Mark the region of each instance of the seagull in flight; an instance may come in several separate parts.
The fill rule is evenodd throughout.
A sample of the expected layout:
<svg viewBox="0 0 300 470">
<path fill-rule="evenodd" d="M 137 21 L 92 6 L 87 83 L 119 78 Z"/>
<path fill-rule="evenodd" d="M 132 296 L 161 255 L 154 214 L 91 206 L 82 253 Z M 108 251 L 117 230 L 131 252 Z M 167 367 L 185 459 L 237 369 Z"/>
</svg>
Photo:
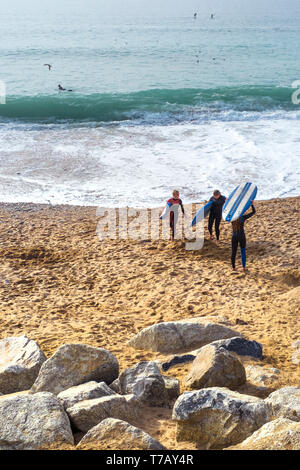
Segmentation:
<svg viewBox="0 0 300 470">
<path fill-rule="evenodd" d="M 44 64 L 44 66 L 48 66 L 49 70 L 50 71 L 52 67 L 52 65 L 48 64 Z"/>
</svg>

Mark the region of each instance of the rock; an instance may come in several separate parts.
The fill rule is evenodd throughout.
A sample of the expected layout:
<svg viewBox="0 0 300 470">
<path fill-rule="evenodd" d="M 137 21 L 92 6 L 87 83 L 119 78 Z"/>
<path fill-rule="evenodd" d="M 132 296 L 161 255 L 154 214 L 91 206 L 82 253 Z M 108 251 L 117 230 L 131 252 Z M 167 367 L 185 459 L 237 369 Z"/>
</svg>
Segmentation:
<svg viewBox="0 0 300 470">
<path fill-rule="evenodd" d="M 121 392 L 119 378 L 115 379 L 109 386 L 110 388 L 118 394 L 121 394 Z"/>
<path fill-rule="evenodd" d="M 259 428 L 271 419 L 267 406 L 263 400 L 252 396 L 243 395 L 225 388 L 221 388 L 213 387 L 191 392 L 185 392 L 178 398 L 174 405 L 172 418 L 177 422 L 177 432 L 176 437 L 178 441 L 189 441 L 194 442 L 203 449 L 221 449 L 241 442 L 251 435 Z"/>
<path fill-rule="evenodd" d="M 115 395 L 115 392 L 104 382 L 98 383 L 94 381 L 86 383 L 72 387 L 58 394 L 57 397 L 63 405 L 65 409 L 69 408 L 79 402 L 90 399 L 99 398 L 105 396 Z"/>
<path fill-rule="evenodd" d="M 239 336 L 238 332 L 228 327 L 221 324 L 213 323 L 200 317 L 198 318 L 173 322 L 169 322 L 159 323 L 148 327 L 142 330 L 129 341 L 129 345 L 134 348 L 155 351 L 168 354 L 188 352 L 201 347 L 216 340 Z"/>
<path fill-rule="evenodd" d="M 225 349 L 219 347 L 212 343 L 201 348 L 199 353 L 193 363 L 189 373 L 184 380 L 185 386 L 198 389 L 212 387 L 227 387 L 231 389 L 234 389 L 245 383 L 246 377 L 245 368 L 235 353 L 230 352 Z"/>
<path fill-rule="evenodd" d="M 196 355 L 188 354 L 189 355 L 178 356 L 174 356 L 170 361 L 162 363 L 161 366 L 162 370 L 165 371 L 169 370 L 169 368 L 173 367 L 179 364 L 191 362 L 196 358 Z"/>
<path fill-rule="evenodd" d="M 44 361 L 46 361 L 46 357 L 39 347 L 37 343 L 24 335 L 19 337 L 10 337 L 0 341 L 0 392 L 3 394 L 8 394 L 30 389 L 37 377 L 40 369 Z"/>
<path fill-rule="evenodd" d="M 107 418 L 102 421 L 96 426 L 91 429 L 82 439 L 77 446 L 77 450 L 106 450 L 110 449 L 127 450 L 166 450 L 164 446 L 162 445 L 148 434 L 140 429 L 122 420 L 111 418 Z"/>
<path fill-rule="evenodd" d="M 124 370 L 119 377 L 119 385 L 122 394 L 133 394 L 143 403 L 148 406 L 161 407 L 168 405 L 168 395 L 166 389 L 164 380 L 156 363 L 151 361 L 142 361 L 131 368 Z"/>
<path fill-rule="evenodd" d="M 300 349 L 297 349 L 292 355 L 292 363 L 296 365 L 299 365 L 300 363 Z"/>
<path fill-rule="evenodd" d="M 71 430 L 69 419 L 58 399 L 53 394 L 46 392 L 29 395 L 20 395 L 12 397 L 2 398 L 0 401 L 0 450 L 35 450 L 45 448 L 54 444 L 74 444 L 73 436 Z"/>
<path fill-rule="evenodd" d="M 279 418 L 277 419 L 265 424 L 244 441 L 238 445 L 229 447 L 224 450 L 300 450 L 300 423 L 284 418 Z"/>
<path fill-rule="evenodd" d="M 166 376 L 162 375 L 167 395 L 167 401 L 170 402 L 177 398 L 179 398 L 178 397 L 180 393 L 180 387 L 179 380 L 173 377 Z M 116 379 L 111 385 L 110 383 L 110 388 L 114 390 L 117 394 L 122 394 L 120 383 L 119 379 Z M 158 364 L 157 363 L 158 367 L 160 366 L 159 362 Z"/>
<path fill-rule="evenodd" d="M 292 343 L 292 348 L 295 350 L 292 356 L 292 360 L 293 364 L 298 365 L 300 362 L 300 340 L 298 340 Z"/>
<path fill-rule="evenodd" d="M 255 341 L 251 341 L 239 336 L 238 337 L 228 338 L 230 339 L 221 340 L 213 342 L 214 345 L 221 347 L 227 350 L 235 353 L 241 356 L 248 356 L 260 359 L 262 359 L 262 345 Z"/>
<path fill-rule="evenodd" d="M 79 344 L 65 344 L 58 349 L 53 356 L 43 363 L 38 376 L 31 389 L 32 393 L 43 391 L 47 391 L 57 394 L 73 386 L 85 383 L 86 382 L 93 381 L 110 383 L 118 377 L 119 369 L 118 362 L 114 355 L 105 349 L 92 347 L 87 345 Z"/>
<path fill-rule="evenodd" d="M 73 425 L 79 430 L 85 432 L 89 431 L 90 429 L 98 424 L 105 419 L 110 417 L 123 420 L 135 425 L 136 420 L 140 417 L 141 406 L 133 395 L 127 395 L 123 396 L 118 394 L 109 396 L 87 400 L 78 403 L 67 409 L 67 413 Z"/>
<path fill-rule="evenodd" d="M 246 371 L 247 380 L 257 386 L 262 390 L 266 390 L 270 386 L 279 379 L 280 370 L 273 368 L 267 368 L 259 366 L 253 365 L 246 365 L 245 369 Z"/>
<path fill-rule="evenodd" d="M 178 379 L 172 377 L 166 376 L 162 376 L 163 379 L 165 384 L 165 388 L 167 392 L 168 398 L 168 402 L 170 402 L 174 400 L 175 399 L 177 399 L 180 394 L 180 384 Z"/>
<path fill-rule="evenodd" d="M 269 395 L 265 400 L 266 404 L 270 407 L 270 411 L 275 418 L 286 418 L 295 421 L 300 422 L 300 387 L 286 387 L 277 390 Z"/>
</svg>

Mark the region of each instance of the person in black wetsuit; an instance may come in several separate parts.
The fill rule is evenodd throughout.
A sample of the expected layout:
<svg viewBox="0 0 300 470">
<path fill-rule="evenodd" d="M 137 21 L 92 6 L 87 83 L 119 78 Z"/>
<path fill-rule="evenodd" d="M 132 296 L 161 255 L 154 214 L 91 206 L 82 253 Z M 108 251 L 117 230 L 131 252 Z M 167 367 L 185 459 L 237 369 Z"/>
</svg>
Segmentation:
<svg viewBox="0 0 300 470">
<path fill-rule="evenodd" d="M 71 92 L 74 90 L 68 90 L 64 88 L 59 84 L 58 86 L 58 90 L 61 91 L 67 91 Z"/>
<path fill-rule="evenodd" d="M 222 217 L 222 209 L 224 204 L 226 200 L 226 197 L 222 195 L 221 194 L 219 190 L 214 190 L 213 195 L 210 199 L 213 203 L 210 212 L 208 223 L 208 228 L 210 235 L 210 240 L 214 239 L 213 238 L 213 224 L 215 224 L 215 229 L 217 241 L 219 241 L 220 231 L 220 224 Z"/>
<path fill-rule="evenodd" d="M 232 222 L 232 252 L 231 259 L 233 271 L 236 271 L 235 263 L 238 245 L 240 245 L 242 265 L 245 272 L 246 266 L 246 238 L 244 230 L 244 222 L 255 214 L 256 212 L 255 208 L 252 201 L 251 208 L 252 206 L 252 212 L 239 217 L 236 221 Z"/>
</svg>

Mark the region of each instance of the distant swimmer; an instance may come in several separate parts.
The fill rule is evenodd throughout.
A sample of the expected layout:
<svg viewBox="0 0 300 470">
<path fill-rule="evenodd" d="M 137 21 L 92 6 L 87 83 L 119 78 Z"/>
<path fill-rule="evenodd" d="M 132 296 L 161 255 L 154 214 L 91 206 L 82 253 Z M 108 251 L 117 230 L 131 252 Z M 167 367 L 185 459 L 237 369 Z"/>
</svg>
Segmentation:
<svg viewBox="0 0 300 470">
<path fill-rule="evenodd" d="M 198 18 L 197 17 L 197 13 L 194 13 L 194 19 Z"/>
<path fill-rule="evenodd" d="M 216 14 L 211 14 L 211 17 L 209 18 L 214 19 L 215 15 Z"/>
<path fill-rule="evenodd" d="M 59 84 L 58 87 L 59 91 L 67 91 L 71 92 L 74 90 L 68 90 L 64 88 Z"/>
<path fill-rule="evenodd" d="M 44 66 L 48 66 L 49 70 L 50 71 L 52 67 L 52 65 L 48 64 L 44 64 Z"/>
</svg>

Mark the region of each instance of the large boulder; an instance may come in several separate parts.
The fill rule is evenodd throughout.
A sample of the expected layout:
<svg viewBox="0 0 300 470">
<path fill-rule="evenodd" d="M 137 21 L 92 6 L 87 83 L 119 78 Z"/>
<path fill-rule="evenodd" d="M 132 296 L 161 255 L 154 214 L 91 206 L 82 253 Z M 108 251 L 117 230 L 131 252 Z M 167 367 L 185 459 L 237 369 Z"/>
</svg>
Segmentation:
<svg viewBox="0 0 300 470">
<path fill-rule="evenodd" d="M 47 392 L 9 397 L 2 397 L 0 401 L 0 450 L 28 450 L 45 449 L 54 445 L 70 444 L 74 444 L 74 441 L 68 417 L 62 406 L 56 396 Z"/>
<path fill-rule="evenodd" d="M 294 450 L 300 450 L 300 423 L 284 418 L 279 418 L 265 424 L 244 441 L 238 445 L 229 447 L 225 450 L 283 450 L 287 451 Z"/>
<path fill-rule="evenodd" d="M 107 418 L 102 421 L 96 426 L 91 429 L 82 439 L 77 446 L 77 450 L 116 450 L 164 450 L 166 448 L 148 434 L 140 429 L 122 420 L 111 418 Z"/>
<path fill-rule="evenodd" d="M 259 428 L 271 419 L 267 406 L 263 400 L 252 396 L 243 395 L 225 388 L 221 388 L 213 387 L 191 392 L 186 392 L 179 397 L 174 405 L 172 418 L 177 422 L 177 432 L 176 436 L 178 441 L 188 441 L 195 442 L 201 449 L 219 449 L 242 442 Z"/>
<path fill-rule="evenodd" d="M 246 377 L 245 368 L 236 354 L 230 352 L 225 349 L 217 347 L 213 342 L 212 344 L 202 347 L 199 353 L 194 361 L 190 370 L 184 381 L 186 387 L 197 389 L 212 387 L 227 387 L 231 389 L 235 389 L 246 382 Z"/>
<path fill-rule="evenodd" d="M 269 407 L 271 412 L 275 418 L 286 418 L 295 421 L 300 422 L 300 387 L 285 387 L 280 389 L 279 389 L 269 395 L 267 399 L 264 400 Z"/>
<path fill-rule="evenodd" d="M 42 364 L 46 361 L 46 357 L 36 342 L 24 335 L 19 337 L 10 337 L 0 341 L 0 392 L 3 394 L 8 394 L 30 389 L 37 377 Z"/>
<path fill-rule="evenodd" d="M 156 363 L 151 361 L 143 361 L 130 368 L 126 369 L 119 375 L 119 388 L 121 394 L 133 394 L 144 404 L 148 406 L 166 406 L 168 403 L 168 394 L 166 389 L 165 382 Z"/>
<path fill-rule="evenodd" d="M 92 381 L 111 383 L 118 377 L 119 370 L 118 361 L 112 353 L 102 348 L 97 348 L 82 344 L 65 344 L 56 351 L 53 356 L 43 363 L 38 376 L 31 389 L 32 393 L 43 391 L 48 391 L 57 394 L 73 386 Z"/>
<path fill-rule="evenodd" d="M 137 400 L 134 397 L 134 395 L 123 395 L 114 395 L 82 401 L 76 404 L 66 410 L 69 417 L 73 425 L 79 430 L 85 433 L 105 419 L 110 417 L 126 421 L 132 424 L 136 424 L 136 420 L 140 418 L 141 407 Z"/>
<path fill-rule="evenodd" d="M 278 381 L 280 372 L 277 368 L 264 367 L 257 365 L 251 365 L 253 364 L 245 366 L 247 381 L 250 382 L 256 386 L 261 390 L 266 390 L 274 384 L 274 382 Z"/>
<path fill-rule="evenodd" d="M 155 351 L 167 354 L 188 352 L 203 346 L 217 340 L 240 336 L 238 332 L 222 324 L 214 323 L 210 320 L 201 317 L 199 318 L 170 322 L 166 322 L 155 324 L 144 329 L 137 334 L 129 341 L 129 345 L 134 348 L 139 349 Z"/>
<path fill-rule="evenodd" d="M 105 396 L 115 395 L 116 393 L 104 382 L 96 383 L 98 382 L 93 381 L 72 387 L 58 394 L 57 397 L 61 402 L 65 409 L 69 408 L 77 403 L 82 401 L 91 399 L 98 398 Z"/>
</svg>

